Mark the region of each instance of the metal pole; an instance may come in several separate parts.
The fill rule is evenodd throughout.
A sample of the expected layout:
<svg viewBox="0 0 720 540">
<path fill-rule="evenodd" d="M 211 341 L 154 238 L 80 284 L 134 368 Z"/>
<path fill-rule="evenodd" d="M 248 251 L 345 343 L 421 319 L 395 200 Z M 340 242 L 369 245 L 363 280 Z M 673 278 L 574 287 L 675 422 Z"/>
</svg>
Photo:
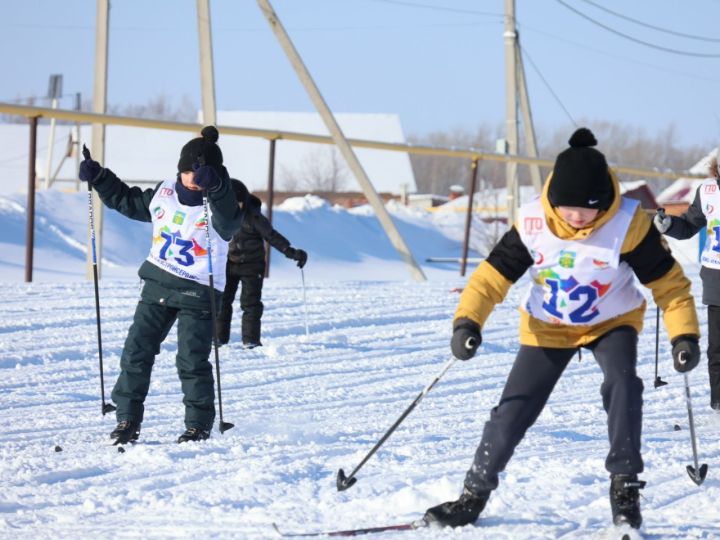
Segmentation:
<svg viewBox="0 0 720 540">
<path fill-rule="evenodd" d="M 215 89 L 214 80 L 211 24 L 209 0 L 197 0 L 197 13 L 200 59 L 200 65 L 203 123 L 207 125 L 215 125 L 217 121 L 216 114 Z"/>
<path fill-rule="evenodd" d="M 49 189 L 52 181 L 51 169 L 52 167 L 52 159 L 56 127 L 56 119 L 52 118 L 50 122 L 47 156 L 46 157 L 46 162 L 44 184 L 45 189 Z M 52 97 L 51 106 L 52 109 L 56 109 L 58 105 L 58 101 L 57 97 Z"/>
<path fill-rule="evenodd" d="M 476 188 L 478 168 L 478 159 L 473 159 L 471 163 L 471 168 L 470 185 L 468 195 L 468 204 L 467 208 L 463 248 L 460 271 L 460 276 L 465 276 L 469 247 L 470 233 L 472 224 L 473 210 L 473 201 Z"/>
<path fill-rule="evenodd" d="M 94 71 L 92 111 L 98 114 L 105 114 L 107 102 L 108 50 L 109 44 L 109 13 L 110 9 L 109 0 L 96 0 L 96 11 L 95 62 Z M 104 205 L 95 191 L 93 189 L 93 203 L 95 210 L 95 239 L 97 258 L 96 270 L 99 279 L 102 275 L 102 251 Z M 105 125 L 101 123 L 92 123 L 92 133 L 91 137 L 92 143 L 91 148 L 94 159 L 104 166 L 105 160 Z M 86 279 L 94 279 L 93 263 L 91 259 L 90 249 L 89 248 L 86 263 Z M 88 246 L 90 243 L 90 231 L 88 231 Z"/>
<path fill-rule="evenodd" d="M 343 469 L 339 469 L 336 480 L 337 491 L 344 491 L 356 483 L 357 479 L 355 475 L 389 437 L 395 430 L 414 409 L 431 389 L 433 388 L 458 359 L 453 358 L 446 363 L 441 371 L 420 393 L 393 424 L 362 460 L 352 471 L 349 475 L 345 474 Z M 467 340 L 466 348 L 471 341 Z"/>
<path fill-rule="evenodd" d="M 28 181 L 27 217 L 26 222 L 26 249 L 25 272 L 25 282 L 32 282 L 34 238 L 35 191 L 36 175 L 35 162 L 36 164 L 37 142 L 37 133 L 38 117 L 33 115 L 30 119 L 29 167 Z"/>
<path fill-rule="evenodd" d="M 75 139 L 74 143 L 75 147 L 74 149 L 75 153 L 75 171 L 79 171 L 80 159 L 80 155 L 81 151 L 80 144 L 81 130 L 79 122 L 75 122 L 74 135 Z M 82 106 L 81 103 L 81 93 L 77 92 L 75 96 L 75 107 L 77 111 L 80 111 Z M 76 192 L 80 190 L 81 181 L 77 178 L 75 179 Z"/>
<path fill-rule="evenodd" d="M 268 175 L 268 192 L 267 213 L 267 217 L 272 227 L 272 217 L 274 198 L 274 180 L 275 158 L 276 139 L 270 139 Z M 266 258 L 265 278 L 269 277 L 271 254 L 271 248 L 269 243 L 265 242 Z"/>
<path fill-rule="evenodd" d="M 356 178 L 390 241 L 416 281 L 425 281 L 426 277 L 403 239 L 359 160 L 312 78 L 284 28 L 268 0 L 257 0 L 258 4 L 306 91 L 350 169 Z"/>
<path fill-rule="evenodd" d="M 517 116 L 517 84 L 516 77 L 517 71 L 515 65 L 516 58 L 515 49 L 517 35 L 515 25 L 515 0 L 505 0 L 505 20 L 503 37 L 505 42 L 505 74 L 506 106 L 506 138 L 508 146 L 508 154 L 515 155 L 518 151 Z M 517 166 L 516 162 L 508 162 L 506 166 L 506 181 L 508 226 L 511 227 L 515 223 L 518 204 L 518 189 Z"/>
<path fill-rule="evenodd" d="M 520 100 L 520 107 L 523 118 L 523 125 L 525 140 L 525 148 L 526 154 L 533 158 L 538 156 L 534 125 L 525 76 L 524 66 L 518 37 L 515 42 L 516 62 L 518 88 Z M 532 183 L 537 193 L 542 192 L 542 181 L 539 166 L 535 164 L 529 166 Z"/>
<path fill-rule="evenodd" d="M 222 403 L 220 368 L 218 348 L 218 331 L 217 314 L 212 259 L 212 252 L 211 239 L 209 230 L 210 226 L 210 215 L 208 209 L 208 200 L 206 189 L 203 193 L 203 201 L 205 228 L 207 248 L 209 289 L 210 302 L 212 325 L 212 347 L 214 352 L 214 356 L 216 371 L 219 417 L 219 430 L 221 434 L 234 427 L 234 424 L 224 421 Z M 204 160 L 199 163 L 204 164 Z"/>
</svg>

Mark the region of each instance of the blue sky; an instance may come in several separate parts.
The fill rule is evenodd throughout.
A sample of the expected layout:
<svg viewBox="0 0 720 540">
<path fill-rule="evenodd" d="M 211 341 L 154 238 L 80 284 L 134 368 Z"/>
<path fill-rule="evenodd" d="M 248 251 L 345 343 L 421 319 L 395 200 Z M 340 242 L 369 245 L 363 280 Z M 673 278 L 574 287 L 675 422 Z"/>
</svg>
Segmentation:
<svg viewBox="0 0 720 540">
<path fill-rule="evenodd" d="M 604 119 L 644 129 L 649 135 L 675 125 L 678 144 L 720 145 L 720 0 L 635 0 L 517 0 L 516 7 L 532 108 L 540 135 Z M 333 111 L 339 112 L 379 112 L 399 114 L 406 134 L 420 135 L 434 130 L 473 129 L 480 124 L 502 127 L 505 107 L 502 0 L 273 0 L 273 5 Z M 115 104 L 141 104 L 162 94 L 178 105 L 186 95 L 199 107 L 200 91 L 195 0 L 115 0 L 111 6 L 109 102 Z M 46 94 L 49 74 L 63 73 L 65 92 L 91 96 L 94 55 L 95 0 L 0 0 L 4 16 L 0 19 L 1 69 L 0 101 Z M 219 109 L 309 111 L 311 104 L 254 0 L 211 0 L 217 104 Z M 638 44 L 613 32 L 669 49 L 711 56 L 701 57 L 677 54 Z M 572 11 L 566 4 L 607 27 L 603 28 Z M 667 31 L 643 27 L 625 18 L 638 20 Z M 694 40 L 668 31 L 696 36 Z M 69 97 L 62 106 L 72 107 Z"/>
</svg>

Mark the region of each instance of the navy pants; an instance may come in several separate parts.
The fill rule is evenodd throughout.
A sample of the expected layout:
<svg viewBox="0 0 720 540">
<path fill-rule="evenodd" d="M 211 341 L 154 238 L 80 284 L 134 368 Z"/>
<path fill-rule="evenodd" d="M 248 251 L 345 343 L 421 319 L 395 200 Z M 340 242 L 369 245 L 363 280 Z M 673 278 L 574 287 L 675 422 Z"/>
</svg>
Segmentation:
<svg viewBox="0 0 720 540">
<path fill-rule="evenodd" d="M 176 365 L 181 384 L 185 409 L 185 426 L 211 430 L 215 416 L 213 371 L 209 359 L 212 337 L 212 319 L 209 311 L 188 307 L 186 298 L 182 294 L 159 287 L 154 287 L 146 283 L 141 300 L 138 304 L 125 343 L 120 362 L 121 371 L 112 393 L 112 399 L 117 405 L 117 421 L 128 420 L 142 423 L 144 415 L 144 402 L 149 390 L 153 365 L 162 343 L 177 320 L 178 342 Z"/>
<path fill-rule="evenodd" d="M 716 404 L 720 403 L 720 306 L 708 305 L 708 348 L 707 352 L 709 379 L 711 395 L 711 403 Z"/>
<path fill-rule="evenodd" d="M 508 378 L 499 403 L 491 412 L 490 419 L 485 425 L 481 441 L 477 449 L 473 464 L 466 476 L 465 485 L 470 491 L 477 493 L 490 491 L 498 487 L 498 474 L 504 470 L 516 447 L 541 413 L 554 387 L 577 349 L 563 349 L 521 346 Z M 605 464 L 610 474 L 631 474 L 643 472 L 643 465 L 640 449 L 641 445 L 642 401 L 643 383 L 636 373 L 637 351 L 637 333 L 632 327 L 620 327 L 609 332 L 588 346 L 605 376 L 599 392 L 606 412 L 610 448 Z"/>
</svg>

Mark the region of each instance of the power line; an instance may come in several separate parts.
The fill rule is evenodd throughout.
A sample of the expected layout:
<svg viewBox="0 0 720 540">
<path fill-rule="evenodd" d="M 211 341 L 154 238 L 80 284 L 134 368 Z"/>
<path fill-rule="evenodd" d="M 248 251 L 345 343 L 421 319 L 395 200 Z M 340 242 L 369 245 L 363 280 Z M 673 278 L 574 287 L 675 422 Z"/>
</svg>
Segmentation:
<svg viewBox="0 0 720 540">
<path fill-rule="evenodd" d="M 649 62 L 610 52 L 593 47 L 591 47 L 584 43 L 568 39 L 562 36 L 557 35 L 523 23 L 518 22 L 518 27 L 524 31 L 531 32 L 554 39 L 597 54 L 620 60 L 626 62 L 643 66 L 661 71 L 666 73 L 713 83 L 720 83 L 720 78 L 715 78 L 703 75 L 697 72 L 688 72 L 672 69 L 668 69 L 667 66 L 655 64 Z"/>
<path fill-rule="evenodd" d="M 400 5 L 408 7 L 416 7 L 433 10 L 467 14 L 486 16 L 503 17 L 503 14 L 494 12 L 485 12 L 455 8 L 444 6 L 439 6 L 417 2 L 413 2 L 405 0 L 373 0 L 373 1 L 390 4 Z"/>
<path fill-rule="evenodd" d="M 525 49 L 518 42 L 518 46 L 519 46 L 522 54 L 527 59 L 546 87 L 559 105 L 563 110 L 573 124 L 577 127 L 577 123 L 562 102 L 558 95 L 554 91 L 537 66 Z"/>
<path fill-rule="evenodd" d="M 664 47 L 640 40 L 616 30 L 590 17 L 565 3 L 563 0 L 555 0 L 560 4 L 572 11 L 581 17 L 612 33 L 639 44 L 662 51 L 674 54 L 687 56 L 711 58 L 720 58 L 720 54 L 701 53 L 697 53 L 669 48 Z"/>
<path fill-rule="evenodd" d="M 624 15 L 609 9 L 590 0 L 581 0 L 586 3 L 615 16 L 645 27 L 673 35 L 701 41 L 714 42 L 720 42 L 720 39 L 701 36 L 679 32 L 672 30 L 652 25 L 644 22 Z"/>
</svg>

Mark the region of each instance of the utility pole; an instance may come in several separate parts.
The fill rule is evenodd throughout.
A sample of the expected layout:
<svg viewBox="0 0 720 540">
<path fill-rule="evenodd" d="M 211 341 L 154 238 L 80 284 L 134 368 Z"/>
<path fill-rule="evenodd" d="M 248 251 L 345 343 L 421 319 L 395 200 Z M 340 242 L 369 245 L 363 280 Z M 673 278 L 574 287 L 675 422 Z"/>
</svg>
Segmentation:
<svg viewBox="0 0 720 540">
<path fill-rule="evenodd" d="M 50 125 L 48 147 L 46 160 L 44 188 L 49 189 L 53 179 L 51 178 L 52 162 L 52 157 L 55 140 L 56 119 L 51 117 Z M 49 80 L 48 97 L 51 101 L 51 108 L 55 110 L 58 106 L 58 100 L 62 94 L 62 88 L 63 76 L 60 74 L 52 74 Z"/>
<path fill-rule="evenodd" d="M 506 98 L 506 137 L 509 155 L 518 155 L 517 107 L 516 54 L 515 49 L 516 45 L 515 0 L 505 0 L 505 19 L 503 36 L 505 44 L 505 76 Z M 515 224 L 519 199 L 517 164 L 510 160 L 506 165 L 507 213 L 509 228 Z"/>
<path fill-rule="evenodd" d="M 530 157 L 538 157 L 537 147 L 534 126 L 527 88 L 523 59 L 519 43 L 519 34 L 515 42 L 516 61 L 518 90 L 520 99 L 520 108 L 522 113 L 525 145 L 525 153 Z M 539 166 L 536 164 L 530 164 L 529 169 L 532 183 L 538 195 L 542 190 L 542 179 Z"/>
<path fill-rule="evenodd" d="M 197 13 L 200 59 L 201 90 L 202 96 L 202 123 L 205 125 L 217 125 L 216 109 L 214 75 L 211 25 L 209 0 L 197 0 Z"/>
<path fill-rule="evenodd" d="M 93 94 L 93 104 L 92 109 L 94 113 L 104 114 L 106 112 L 107 98 L 108 46 L 109 26 L 109 0 L 96 0 L 97 13 L 96 22 L 95 64 Z M 101 275 L 102 259 L 103 203 L 93 190 L 93 200 L 97 269 L 98 279 Z M 105 156 L 105 124 L 92 124 L 92 140 L 91 149 L 93 159 L 103 165 Z M 94 280 L 91 231 L 88 225 L 88 238 L 86 262 L 86 278 Z"/>
<path fill-rule="evenodd" d="M 257 0 L 259 7 L 268 21 L 274 33 L 315 107 L 318 111 L 333 139 L 372 207 L 390 241 L 395 248 L 410 271 L 413 278 L 417 281 L 425 281 L 426 278 L 400 234 L 370 180 L 311 76 L 268 0 Z"/>
</svg>

